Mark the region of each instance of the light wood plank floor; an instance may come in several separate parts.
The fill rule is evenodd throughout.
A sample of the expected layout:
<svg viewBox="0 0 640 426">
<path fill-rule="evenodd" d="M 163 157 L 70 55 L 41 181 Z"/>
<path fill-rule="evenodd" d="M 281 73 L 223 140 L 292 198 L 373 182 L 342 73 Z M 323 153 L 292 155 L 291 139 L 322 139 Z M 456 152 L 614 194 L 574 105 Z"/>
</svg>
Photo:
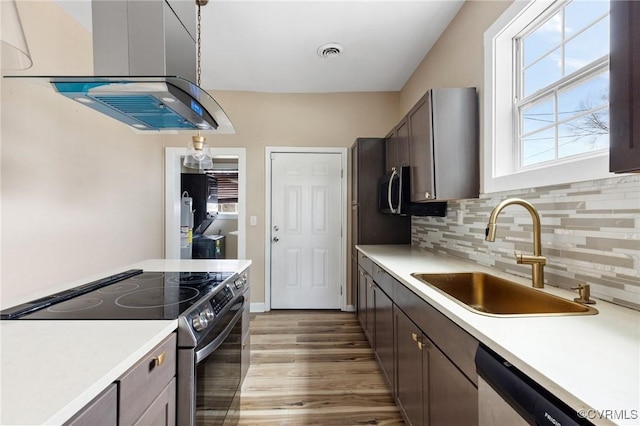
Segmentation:
<svg viewBox="0 0 640 426">
<path fill-rule="evenodd" d="M 242 388 L 240 426 L 253 425 L 402 425 L 403 421 L 390 392 L 378 367 L 371 349 L 354 314 L 336 311 L 294 311 L 284 310 L 252 315 L 251 324 L 251 365 Z"/>
</svg>

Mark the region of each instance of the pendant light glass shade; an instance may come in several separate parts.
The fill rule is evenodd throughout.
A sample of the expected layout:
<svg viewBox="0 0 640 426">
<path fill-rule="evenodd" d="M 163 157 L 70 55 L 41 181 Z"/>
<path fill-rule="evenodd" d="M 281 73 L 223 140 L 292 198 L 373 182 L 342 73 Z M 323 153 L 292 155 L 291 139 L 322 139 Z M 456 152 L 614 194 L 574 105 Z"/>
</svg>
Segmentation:
<svg viewBox="0 0 640 426">
<path fill-rule="evenodd" d="M 206 138 L 201 136 L 193 136 L 192 141 L 187 150 L 184 160 L 183 165 L 188 168 L 203 170 L 212 168 L 213 164 L 212 157 L 208 146 L 205 142 Z"/>
<path fill-rule="evenodd" d="M 31 68 L 32 62 L 19 15 L 16 4 L 14 0 L 0 0 L 1 6 L 1 25 L 0 29 L 1 51 L 1 69 L 6 70 L 21 70 Z"/>
</svg>

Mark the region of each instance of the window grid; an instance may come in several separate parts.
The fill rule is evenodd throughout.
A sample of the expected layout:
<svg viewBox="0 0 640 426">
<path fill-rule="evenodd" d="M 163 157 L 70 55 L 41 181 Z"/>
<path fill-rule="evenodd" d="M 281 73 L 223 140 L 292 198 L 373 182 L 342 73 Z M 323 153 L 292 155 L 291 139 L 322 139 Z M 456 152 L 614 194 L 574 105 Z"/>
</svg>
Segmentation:
<svg viewBox="0 0 640 426">
<path fill-rule="evenodd" d="M 556 161 L 560 158 L 559 149 L 562 145 L 559 139 L 559 130 L 562 125 L 580 118 L 603 111 L 608 109 L 608 104 L 585 110 L 580 111 L 563 119 L 560 117 L 558 95 L 562 91 L 605 71 L 608 73 L 608 54 L 599 58 L 567 75 L 566 70 L 566 44 L 575 39 L 608 17 L 608 12 L 596 17 L 579 31 L 567 38 L 566 29 L 566 16 L 565 9 L 572 1 L 558 1 L 544 12 L 533 22 L 519 34 L 514 37 L 514 63 L 515 67 L 514 92 L 514 152 L 516 159 L 516 169 L 525 169 L 531 166 L 536 167 L 542 164 Z M 561 70 L 561 78 L 525 96 L 525 72 L 546 58 L 556 50 L 560 50 Z M 560 42 L 542 53 L 525 66 L 525 52 L 524 43 L 526 38 L 557 15 L 560 17 Z M 533 163 L 525 166 L 524 149 L 524 139 L 537 133 L 541 134 L 553 128 L 553 159 Z M 524 109 L 550 97 L 553 104 L 553 120 L 549 125 L 538 127 L 529 132 L 524 132 Z M 595 150 L 585 154 L 591 154 L 602 150 Z M 551 150 L 547 150 L 536 155 L 544 154 Z"/>
</svg>

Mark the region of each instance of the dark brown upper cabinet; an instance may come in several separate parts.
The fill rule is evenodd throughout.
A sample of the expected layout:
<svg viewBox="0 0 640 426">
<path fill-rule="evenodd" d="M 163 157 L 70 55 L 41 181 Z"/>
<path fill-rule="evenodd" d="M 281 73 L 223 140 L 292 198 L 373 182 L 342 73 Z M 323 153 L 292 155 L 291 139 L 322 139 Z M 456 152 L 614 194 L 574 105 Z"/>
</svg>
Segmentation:
<svg viewBox="0 0 640 426">
<path fill-rule="evenodd" d="M 404 117 L 400 123 L 390 132 L 385 139 L 385 147 L 386 151 L 385 162 L 385 166 L 386 172 L 390 172 L 395 167 L 406 166 L 410 166 L 409 130 L 407 117 Z"/>
<path fill-rule="evenodd" d="M 475 88 L 444 88 L 429 90 L 412 109 L 407 116 L 409 132 L 411 191 L 411 202 L 442 201 L 479 197 L 479 141 L 477 96 Z"/>
<path fill-rule="evenodd" d="M 610 8 L 610 171 L 618 173 L 629 172 L 640 172 L 640 38 L 640 1 L 620 1 L 611 1 Z"/>
</svg>

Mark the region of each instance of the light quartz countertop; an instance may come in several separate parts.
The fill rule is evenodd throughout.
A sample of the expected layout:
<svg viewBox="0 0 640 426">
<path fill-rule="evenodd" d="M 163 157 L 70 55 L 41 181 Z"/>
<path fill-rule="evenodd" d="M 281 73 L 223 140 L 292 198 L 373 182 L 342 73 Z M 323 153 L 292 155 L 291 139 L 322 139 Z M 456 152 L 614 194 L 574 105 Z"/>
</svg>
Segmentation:
<svg viewBox="0 0 640 426">
<path fill-rule="evenodd" d="M 85 321 L 21 320 L 0 321 L 0 425 L 59 425 L 68 420 L 171 333 L 177 329 L 178 320 Z M 155 259 L 140 262 L 69 284 L 69 288 L 128 269 L 139 268 L 148 271 L 200 271 L 240 272 L 252 265 L 250 260 L 173 260 Z"/>
<path fill-rule="evenodd" d="M 364 254 L 406 286 L 457 324 L 580 413 L 585 413 L 590 421 L 596 424 L 640 425 L 640 312 L 598 300 L 594 307 L 600 312 L 596 315 L 498 318 L 471 312 L 439 291 L 411 276 L 411 273 L 446 273 L 479 271 L 502 277 L 526 286 L 531 286 L 531 280 L 518 277 L 459 258 L 434 253 L 407 245 L 364 245 L 357 248 Z M 547 285 L 542 291 L 571 300 L 578 294 Z"/>
</svg>

